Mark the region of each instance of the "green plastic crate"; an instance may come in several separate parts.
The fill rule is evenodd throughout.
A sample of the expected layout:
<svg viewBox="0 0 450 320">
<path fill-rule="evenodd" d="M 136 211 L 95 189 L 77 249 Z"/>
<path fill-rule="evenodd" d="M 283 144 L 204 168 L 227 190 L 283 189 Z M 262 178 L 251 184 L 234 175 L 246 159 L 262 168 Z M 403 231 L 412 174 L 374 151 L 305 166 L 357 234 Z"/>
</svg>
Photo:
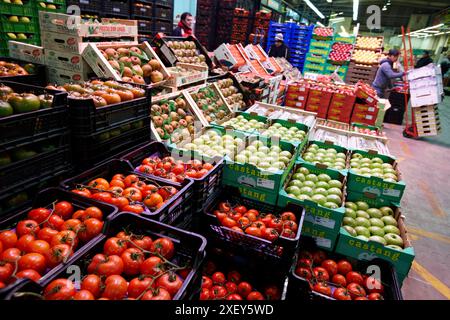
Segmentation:
<svg viewBox="0 0 450 320">
<path fill-rule="evenodd" d="M 354 44 L 356 40 L 356 37 L 352 36 L 353 37 L 344 37 L 337 35 L 336 34 L 333 40 L 335 42 L 339 42 L 351 44 Z"/>
<path fill-rule="evenodd" d="M 59 4 L 53 3 L 56 4 L 56 9 L 43 8 L 37 4 L 37 10 L 40 11 L 52 12 L 59 13 L 66 13 L 66 5 L 64 4 Z"/>
<path fill-rule="evenodd" d="M 0 48 L 0 57 L 9 57 L 9 51 L 8 49 Z"/>
<path fill-rule="evenodd" d="M 325 57 L 321 56 L 316 56 L 309 53 L 308 54 L 305 59 L 305 61 L 317 64 L 322 64 L 326 63 L 327 59 Z"/>
<path fill-rule="evenodd" d="M 321 64 L 313 63 L 309 62 L 305 62 L 304 68 L 304 72 L 309 72 L 307 71 L 316 72 L 324 72 L 325 70 L 325 65 Z"/>
<path fill-rule="evenodd" d="M 310 48 L 317 48 L 328 49 L 328 51 L 331 47 L 333 42 L 330 40 L 328 41 L 312 39 L 310 43 Z"/>
<path fill-rule="evenodd" d="M 1 2 L 0 5 L 0 13 L 10 15 L 24 16 L 37 17 L 37 13 L 34 1 L 30 0 L 21 0 L 23 1 L 23 5 L 19 5 L 15 4 Z"/>
<path fill-rule="evenodd" d="M 281 139 L 281 141 L 295 145 L 298 148 L 299 154 L 301 153 L 308 140 L 307 137 L 308 137 L 309 127 L 301 123 L 300 123 L 293 121 L 278 119 L 274 120 L 269 121 L 269 127 L 276 123 L 280 124 L 284 127 L 290 129 L 291 127 L 295 127 L 300 130 L 304 131 L 306 134 L 305 139 L 301 142 L 295 142 L 283 139 Z"/>
<path fill-rule="evenodd" d="M 385 163 L 393 165 L 399 179 L 399 182 L 388 182 L 378 177 L 367 177 L 357 174 L 351 168 L 349 171 L 347 189 L 350 191 L 357 192 L 370 193 L 387 200 L 396 203 L 400 203 L 406 187 L 405 183 L 401 180 L 401 176 L 398 170 L 398 164 L 395 158 L 375 153 L 358 150 L 353 150 L 352 155 L 356 153 L 363 155 L 363 156 L 371 159 L 377 157 L 381 159 Z"/>
<path fill-rule="evenodd" d="M 293 169 L 285 181 L 280 191 L 278 202 L 278 206 L 284 207 L 289 203 L 293 203 L 301 206 L 306 209 L 306 214 L 305 221 L 322 226 L 324 228 L 331 230 L 336 233 L 338 233 L 342 224 L 343 218 L 345 213 L 345 209 L 342 204 L 340 208 L 334 209 L 326 208 L 310 200 L 302 200 L 295 198 L 289 196 L 285 189 L 286 189 L 294 173 L 301 167 L 307 168 L 312 174 L 328 174 L 333 180 L 338 180 L 343 184 L 343 188 L 342 192 L 345 197 L 345 190 L 346 178 L 345 173 L 332 169 L 326 169 L 320 166 L 304 162 L 297 162 Z"/>
<path fill-rule="evenodd" d="M 64 0 L 38 0 L 38 2 L 43 2 L 49 4 L 62 5 L 66 5 L 66 1 Z"/>
<path fill-rule="evenodd" d="M 25 33 L 39 33 L 40 31 L 38 22 L 38 18 L 32 17 L 31 16 L 30 23 L 18 22 L 10 22 L 6 16 L 2 16 L 1 19 L 2 32 Z"/>
<path fill-rule="evenodd" d="M 243 116 L 246 120 L 256 120 L 260 122 L 266 123 L 266 127 L 267 127 L 268 119 L 267 117 L 251 114 L 242 112 L 234 112 L 230 117 L 230 118 L 223 122 L 227 122 L 229 119 L 234 118 L 239 116 Z M 242 132 L 250 134 L 259 134 L 259 132 L 255 129 L 250 130 L 246 131 L 244 130 L 240 130 L 232 128 L 235 131 Z M 225 127 L 221 124 L 212 124 L 213 127 L 223 128 Z"/>
<path fill-rule="evenodd" d="M 339 234 L 338 232 L 334 232 L 329 229 L 322 227 L 319 225 L 311 223 L 305 220 L 303 224 L 301 235 L 306 236 L 313 238 L 317 246 L 323 249 L 330 251 L 334 251 L 337 241 L 338 243 Z"/>
<path fill-rule="evenodd" d="M 8 37 L 6 33 L 3 33 L 1 36 L 2 40 L 7 44 L 10 40 L 21 42 L 34 45 L 40 45 L 41 43 L 40 36 L 38 33 L 32 34 L 28 33 L 26 34 L 28 38 L 26 39 L 12 39 Z"/>
</svg>

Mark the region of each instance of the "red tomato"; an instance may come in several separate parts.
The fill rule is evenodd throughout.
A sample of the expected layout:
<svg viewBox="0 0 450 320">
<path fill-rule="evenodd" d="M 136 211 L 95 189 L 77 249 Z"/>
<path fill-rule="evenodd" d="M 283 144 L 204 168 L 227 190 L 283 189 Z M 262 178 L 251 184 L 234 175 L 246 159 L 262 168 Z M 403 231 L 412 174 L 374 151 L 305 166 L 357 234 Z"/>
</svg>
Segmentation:
<svg viewBox="0 0 450 320">
<path fill-rule="evenodd" d="M 313 253 L 313 261 L 315 265 L 321 265 L 322 262 L 327 259 L 326 253 L 324 251 L 320 250 Z"/>
<path fill-rule="evenodd" d="M 62 226 L 61 230 L 70 230 L 76 233 L 80 230 L 81 226 L 81 221 L 77 219 L 68 219 L 70 220 L 66 220 Z"/>
<path fill-rule="evenodd" d="M 213 286 L 211 290 L 212 299 L 215 300 L 220 300 L 224 298 L 227 294 L 227 290 L 222 286 L 216 286 L 218 285 L 214 286 Z"/>
<path fill-rule="evenodd" d="M 276 218 L 273 214 L 268 214 L 264 216 L 261 219 L 261 220 L 266 226 L 270 227 L 270 221 Z"/>
<path fill-rule="evenodd" d="M 43 274 L 46 269 L 46 262 L 45 258 L 42 254 L 36 253 L 27 253 L 19 259 L 18 264 L 18 268 L 21 272 L 22 270 L 31 269 L 36 271 L 40 274 Z"/>
<path fill-rule="evenodd" d="M 312 276 L 311 271 L 307 268 L 302 267 L 298 267 L 295 271 L 296 274 L 300 277 L 308 280 L 312 278 Z"/>
<path fill-rule="evenodd" d="M 338 269 L 338 273 L 343 275 L 346 276 L 347 274 L 348 273 L 352 271 L 352 265 L 346 260 L 341 260 L 337 263 Z"/>
<path fill-rule="evenodd" d="M 153 242 L 151 238 L 148 236 L 133 236 L 130 240 L 132 241 L 127 245 L 130 247 L 136 247 L 137 249 L 144 250 L 148 251 L 151 250 L 151 246 Z"/>
<path fill-rule="evenodd" d="M 22 237 L 24 235 L 30 234 L 34 236 L 37 236 L 38 232 L 39 232 L 40 228 L 37 222 L 33 220 L 22 220 L 17 224 L 16 229 L 17 235 L 18 237 Z"/>
<path fill-rule="evenodd" d="M 94 297 L 94 298 L 98 299 L 100 297 L 102 289 L 102 282 L 101 278 L 97 275 L 92 274 L 88 274 L 82 281 L 81 284 L 81 288 L 82 290 L 86 290 L 92 293 Z"/>
<path fill-rule="evenodd" d="M 128 205 L 122 208 L 122 211 L 131 212 L 131 213 L 140 214 L 144 212 L 145 210 L 143 206 L 139 205 L 135 204 L 137 205 Z"/>
<path fill-rule="evenodd" d="M 363 287 L 357 283 L 350 283 L 347 287 L 347 289 L 353 299 L 357 297 L 362 297 L 366 296 L 366 293 Z"/>
<path fill-rule="evenodd" d="M 27 278 L 35 282 L 36 282 L 41 279 L 41 275 L 35 270 L 31 269 L 26 269 L 17 273 L 16 276 L 18 278 Z"/>
<path fill-rule="evenodd" d="M 278 287 L 274 285 L 272 286 L 266 287 L 264 291 L 265 296 L 267 299 L 268 300 L 280 300 L 281 298 L 281 293 Z"/>
<path fill-rule="evenodd" d="M 34 235 L 30 234 L 27 234 L 20 237 L 15 246 L 23 252 L 30 252 L 29 246 L 35 239 Z"/>
<path fill-rule="evenodd" d="M 174 245 L 172 241 L 168 238 L 159 238 L 153 242 L 151 248 L 150 252 L 155 252 L 170 260 L 173 257 L 174 253 Z"/>
<path fill-rule="evenodd" d="M 327 270 L 321 267 L 317 267 L 313 269 L 314 277 L 319 281 L 329 281 L 329 275 Z"/>
<path fill-rule="evenodd" d="M 370 293 L 368 297 L 368 300 L 384 300 L 383 296 L 379 293 Z"/>
<path fill-rule="evenodd" d="M 172 297 L 176 295 L 180 288 L 182 287 L 183 283 L 182 279 L 176 274 L 174 273 L 167 273 L 159 277 L 156 281 L 156 285 L 163 288 L 167 290 Z"/>
<path fill-rule="evenodd" d="M 252 292 L 253 289 L 251 285 L 247 282 L 242 282 L 238 285 L 238 289 L 237 293 L 241 296 L 246 299 L 248 295 Z"/>
<path fill-rule="evenodd" d="M 221 285 L 225 284 L 226 280 L 226 279 L 225 275 L 221 272 L 217 272 L 212 275 L 212 279 L 213 283 Z"/>
<path fill-rule="evenodd" d="M 57 215 L 52 215 L 49 219 L 44 225 L 44 227 L 48 227 L 56 230 L 61 231 L 62 226 L 64 223 L 64 219 Z"/>
<path fill-rule="evenodd" d="M 51 212 L 49 209 L 41 208 L 31 210 L 28 214 L 28 219 L 36 221 L 39 225 L 40 224 L 43 222 L 50 216 Z"/>
<path fill-rule="evenodd" d="M 65 220 L 70 219 L 71 215 L 72 216 L 74 208 L 73 208 L 72 204 L 66 201 L 61 201 L 56 204 L 53 213 L 61 217 Z"/>
<path fill-rule="evenodd" d="M 4 250 L 1 256 L 1 261 L 14 263 L 20 259 L 21 255 L 21 250 L 17 248 L 9 248 L 5 250 Z"/>
<path fill-rule="evenodd" d="M 106 256 L 103 254 L 98 254 L 93 257 L 91 262 L 88 267 L 88 272 L 102 276 L 103 275 L 107 276 L 114 275 L 119 275 L 123 273 L 124 266 L 121 258 L 116 255 Z"/>
<path fill-rule="evenodd" d="M 46 286 L 43 293 L 45 300 L 69 300 L 75 295 L 76 291 L 74 284 L 70 280 L 66 279 L 56 279 Z"/>
<path fill-rule="evenodd" d="M 227 289 L 228 293 L 236 293 L 238 288 L 237 287 L 236 283 L 232 282 L 226 282 L 225 287 Z"/>
<path fill-rule="evenodd" d="M 212 279 L 206 276 L 202 276 L 202 288 L 209 289 L 210 289 L 214 286 L 213 285 Z"/>
<path fill-rule="evenodd" d="M 78 234 L 79 238 L 84 242 L 86 242 L 92 239 L 101 233 L 104 224 L 103 221 L 101 221 L 95 218 L 89 218 L 83 222 L 81 226 L 81 230 Z"/>
<path fill-rule="evenodd" d="M 262 232 L 260 228 L 252 226 L 245 229 L 245 233 L 256 237 L 260 237 L 262 236 Z"/>
<path fill-rule="evenodd" d="M 223 218 L 221 222 L 223 226 L 228 228 L 232 228 L 238 225 L 236 221 L 230 217 L 226 217 L 224 218 Z"/>
<path fill-rule="evenodd" d="M 59 244 L 50 248 L 50 249 L 45 257 L 48 265 L 50 267 L 55 267 L 61 263 L 66 262 L 68 258 L 72 255 L 72 251 L 70 245 L 66 244 Z"/>
<path fill-rule="evenodd" d="M 106 278 L 105 283 L 105 287 L 101 297 L 106 298 L 112 300 L 122 300 L 125 296 L 127 292 L 128 286 L 127 282 L 124 278 L 119 275 L 111 275 Z"/>
<path fill-rule="evenodd" d="M 272 219 L 267 226 L 267 227 L 275 229 L 275 230 L 281 234 L 283 230 L 283 221 L 281 219 L 277 218 L 273 219 Z"/>
<path fill-rule="evenodd" d="M 260 213 L 258 212 L 260 211 L 253 209 L 251 209 L 246 212 L 246 213 L 256 215 L 254 216 L 258 217 Z"/>
<path fill-rule="evenodd" d="M 205 288 L 202 288 L 200 295 L 200 299 L 201 301 L 208 300 L 211 298 L 211 294 L 209 289 Z"/>
<path fill-rule="evenodd" d="M 296 217 L 294 213 L 290 212 L 284 212 L 283 214 L 282 212 L 281 219 L 283 221 L 294 221 L 294 222 L 296 221 Z"/>
<path fill-rule="evenodd" d="M 265 300 L 263 295 L 259 292 L 258 291 L 254 291 L 252 292 L 248 295 L 246 299 L 249 300 L 253 300 L 251 301 L 258 300 Z"/>
<path fill-rule="evenodd" d="M 347 283 L 356 283 L 360 285 L 363 285 L 364 281 L 363 278 L 360 273 L 352 271 L 348 273 L 347 273 L 346 277 Z"/>
<path fill-rule="evenodd" d="M 283 229 L 289 229 L 293 231 L 295 233 L 297 233 L 298 229 L 298 226 L 296 222 L 295 221 L 287 220 L 283 222 Z"/>
<path fill-rule="evenodd" d="M 225 299 L 228 300 L 243 300 L 241 296 L 238 294 L 231 294 Z"/>
<path fill-rule="evenodd" d="M 281 234 L 282 237 L 285 237 L 291 239 L 295 239 L 297 234 L 293 231 L 289 229 L 284 229 Z"/>
<path fill-rule="evenodd" d="M 45 257 L 48 253 L 50 249 L 50 246 L 48 242 L 41 240 L 34 240 L 29 244 L 28 248 L 30 253 L 39 253 L 43 255 Z"/>
<path fill-rule="evenodd" d="M 93 294 L 90 291 L 86 290 L 81 290 L 77 292 L 73 295 L 73 300 L 80 301 L 86 301 L 95 300 L 95 298 Z"/>
<path fill-rule="evenodd" d="M 234 271 L 230 271 L 227 275 L 227 281 L 229 282 L 233 282 L 237 284 L 240 283 L 242 277 L 241 275 L 238 271 L 232 270 Z"/>
<path fill-rule="evenodd" d="M 334 260 L 329 259 L 322 261 L 321 267 L 322 267 L 327 270 L 330 276 L 332 277 L 337 274 L 338 269 L 337 264 Z"/>
<path fill-rule="evenodd" d="M 352 299 L 347 289 L 343 288 L 338 288 L 334 291 L 333 295 L 333 299 L 334 298 L 337 300 L 352 300 Z"/>
<path fill-rule="evenodd" d="M 347 286 L 347 282 L 345 276 L 344 276 L 340 274 L 336 274 L 332 277 L 332 281 L 331 282 L 339 286 L 345 287 Z"/>
<path fill-rule="evenodd" d="M 312 267 L 313 263 L 313 261 L 309 259 L 305 258 L 302 258 L 298 260 L 297 266 L 300 267 L 308 268 L 308 269 Z"/>
<path fill-rule="evenodd" d="M 123 179 L 126 187 L 129 187 L 134 183 L 139 181 L 139 177 L 137 175 L 131 174 L 133 175 L 129 175 Z"/>
<path fill-rule="evenodd" d="M 133 298 L 137 298 L 147 290 L 151 288 L 152 283 L 152 279 L 153 278 L 140 276 L 131 280 L 128 287 L 128 297 Z"/>
<path fill-rule="evenodd" d="M 85 220 L 92 218 L 94 218 L 99 220 L 103 220 L 103 213 L 99 208 L 95 207 L 89 207 L 84 210 L 85 214 L 82 220 L 84 221 Z"/>
<path fill-rule="evenodd" d="M 51 246 L 55 246 L 59 244 L 67 244 L 73 248 L 76 248 L 78 243 L 78 239 L 73 231 L 67 230 L 63 231 L 61 231 L 56 235 L 52 238 L 52 240 L 50 244 Z"/>
<path fill-rule="evenodd" d="M 40 230 L 38 234 L 38 239 L 41 240 L 45 241 L 49 243 L 50 243 L 52 239 L 58 232 L 57 230 L 51 228 L 45 227 Z"/>
<path fill-rule="evenodd" d="M 159 275 L 162 271 L 160 267 L 163 265 L 163 261 L 159 257 L 153 256 L 149 258 L 148 258 L 141 263 L 140 268 L 140 272 L 142 275 L 149 276 L 155 276 Z"/>
<path fill-rule="evenodd" d="M 158 288 L 154 290 L 150 290 L 145 293 L 141 300 L 170 300 L 172 299 L 171 296 L 167 290 L 163 288 Z"/>
<path fill-rule="evenodd" d="M 243 215 L 244 214 L 248 211 L 246 207 L 244 206 L 238 206 L 234 208 L 234 211 Z"/>
<path fill-rule="evenodd" d="M 91 192 L 86 188 L 81 188 L 77 189 L 74 189 L 70 191 L 74 193 L 75 193 L 84 197 L 89 198 L 92 196 Z"/>
<path fill-rule="evenodd" d="M 142 264 L 144 261 L 144 255 L 142 251 L 138 249 L 134 248 L 129 248 L 124 251 L 121 256 L 124 266 L 124 274 L 127 275 L 138 275 L 140 272 L 140 268 Z"/>
<path fill-rule="evenodd" d="M 313 290 L 319 293 L 323 294 L 327 296 L 331 296 L 331 289 L 327 284 L 322 282 L 319 282 L 313 286 Z"/>
<path fill-rule="evenodd" d="M 1 264 L 0 262 L 0 282 L 5 282 L 10 279 L 10 278 L 13 274 L 15 268 L 14 267 L 12 263 L 6 263 L 2 262 Z"/>
<path fill-rule="evenodd" d="M 107 203 L 111 203 L 112 199 L 112 195 L 110 193 L 106 192 L 101 192 L 93 194 L 91 198 L 95 200 L 96 200 Z"/>
<path fill-rule="evenodd" d="M 263 232 L 262 233 L 262 237 L 267 240 L 272 242 L 278 239 L 279 238 L 279 234 L 275 229 L 271 228 L 265 228 Z"/>
<path fill-rule="evenodd" d="M 106 255 L 115 255 L 120 256 L 129 247 L 127 246 L 128 242 L 126 240 L 120 239 L 116 237 L 112 237 L 108 239 L 107 239 L 103 247 L 105 256 Z"/>
</svg>

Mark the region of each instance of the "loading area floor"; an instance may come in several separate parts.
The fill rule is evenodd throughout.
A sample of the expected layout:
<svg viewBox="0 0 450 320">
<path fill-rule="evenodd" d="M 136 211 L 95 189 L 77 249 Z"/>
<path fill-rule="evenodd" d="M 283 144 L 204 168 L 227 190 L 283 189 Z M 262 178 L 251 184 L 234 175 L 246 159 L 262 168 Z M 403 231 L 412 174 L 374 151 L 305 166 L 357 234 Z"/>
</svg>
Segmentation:
<svg viewBox="0 0 450 320">
<path fill-rule="evenodd" d="M 404 138 L 402 134 L 404 126 L 385 124 L 385 131 L 389 139 L 389 147 L 392 154 L 397 157 L 403 177 L 407 184 L 407 188 L 402 205 L 408 228 L 408 233 L 415 249 L 416 257 L 408 277 L 404 282 L 402 291 L 405 300 L 450 300 L 450 181 L 450 95 L 446 97 L 439 107 L 442 131 L 439 136 L 416 140 Z"/>
</svg>

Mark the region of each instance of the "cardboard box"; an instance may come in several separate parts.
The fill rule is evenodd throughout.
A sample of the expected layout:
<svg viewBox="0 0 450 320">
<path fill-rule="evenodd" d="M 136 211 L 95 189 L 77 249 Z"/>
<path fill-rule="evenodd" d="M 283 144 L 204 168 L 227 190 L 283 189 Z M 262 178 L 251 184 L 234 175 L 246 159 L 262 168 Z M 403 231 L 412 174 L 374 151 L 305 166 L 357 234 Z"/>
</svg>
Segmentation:
<svg viewBox="0 0 450 320">
<path fill-rule="evenodd" d="M 311 223 L 312 222 L 307 221 L 305 216 L 305 221 L 304 221 L 301 234 L 309 237 L 313 238 L 317 246 L 323 249 L 330 251 L 334 251 L 334 249 L 338 240 L 339 234 L 338 232 L 334 232 L 329 229 L 325 228 L 320 225 Z"/>
<path fill-rule="evenodd" d="M 177 67 L 183 68 L 188 70 L 195 71 L 195 73 L 188 75 L 183 75 L 176 71 L 176 67 L 171 67 L 167 69 L 171 77 L 165 85 L 177 88 L 191 84 L 201 82 L 205 83 L 208 77 L 208 67 L 206 66 L 195 65 L 191 64 L 177 63 Z"/>
<path fill-rule="evenodd" d="M 420 78 L 433 77 L 437 77 L 437 76 L 441 77 L 442 75 L 441 69 L 439 65 L 430 64 L 428 65 L 420 68 L 409 70 L 407 73 L 407 77 L 408 81 L 412 81 Z"/>
<path fill-rule="evenodd" d="M 62 69 L 79 73 L 84 77 L 82 78 L 87 78 L 89 73 L 92 73 L 92 69 L 89 66 L 84 60 L 81 55 L 71 53 L 54 51 L 55 50 L 45 50 L 45 55 L 46 65 L 53 68 L 58 69 Z"/>
<path fill-rule="evenodd" d="M 70 53 L 81 54 L 88 44 L 81 41 L 81 38 L 75 35 L 66 34 L 47 31 L 42 31 L 41 36 L 41 40 L 42 46 L 46 49 L 54 50 L 56 51 Z"/>
<path fill-rule="evenodd" d="M 418 107 L 430 105 L 438 104 L 442 101 L 442 97 L 437 86 L 427 86 L 425 87 L 421 87 L 414 89 L 410 88 L 410 98 L 411 106 L 415 108 Z"/>
<path fill-rule="evenodd" d="M 80 83 L 89 80 L 89 77 L 87 77 L 81 73 L 79 72 L 65 70 L 56 68 L 48 67 L 48 75 L 49 83 L 54 84 L 62 85 L 64 84 L 73 82 L 74 83 Z"/>
<path fill-rule="evenodd" d="M 243 66 L 247 64 L 249 59 L 244 48 L 240 44 L 238 45 L 223 44 L 217 48 L 214 52 L 215 56 L 220 63 L 220 64 L 225 66 L 231 69 L 234 68 L 238 68 Z"/>
<path fill-rule="evenodd" d="M 285 106 L 295 108 L 305 109 L 306 103 L 306 102 L 299 101 L 293 100 L 286 100 L 285 105 Z"/>
<path fill-rule="evenodd" d="M 362 114 L 367 114 L 376 115 L 378 112 L 378 107 L 364 104 L 357 104 L 359 103 L 355 104 L 353 111 L 353 113 Z"/>
<path fill-rule="evenodd" d="M 31 63 L 35 63 L 44 65 L 45 63 L 44 51 L 43 47 L 27 44 L 22 42 L 14 41 L 8 41 L 9 53 L 10 57 Z"/>
</svg>

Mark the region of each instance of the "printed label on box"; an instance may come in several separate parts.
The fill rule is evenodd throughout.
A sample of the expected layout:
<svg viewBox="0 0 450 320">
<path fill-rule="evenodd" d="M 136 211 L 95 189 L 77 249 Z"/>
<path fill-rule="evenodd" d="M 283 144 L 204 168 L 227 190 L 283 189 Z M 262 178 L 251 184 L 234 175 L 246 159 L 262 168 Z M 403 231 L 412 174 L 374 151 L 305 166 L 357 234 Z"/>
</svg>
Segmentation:
<svg viewBox="0 0 450 320">
<path fill-rule="evenodd" d="M 269 189 L 273 190 L 275 187 L 275 182 L 272 180 L 265 179 L 259 178 L 257 180 L 257 187 L 260 187 Z"/>
<path fill-rule="evenodd" d="M 401 192 L 401 190 L 389 189 L 383 189 L 383 195 L 387 196 L 396 197 L 400 198 Z"/>
<path fill-rule="evenodd" d="M 336 222 L 333 220 L 326 218 L 318 216 L 315 216 L 308 212 L 307 213 L 305 219 L 305 221 L 309 222 L 313 224 L 319 225 L 329 229 L 334 229 Z"/>
<path fill-rule="evenodd" d="M 315 237 L 313 237 L 317 245 L 318 246 L 331 249 L 331 244 L 332 244 L 330 239 Z"/>
</svg>

